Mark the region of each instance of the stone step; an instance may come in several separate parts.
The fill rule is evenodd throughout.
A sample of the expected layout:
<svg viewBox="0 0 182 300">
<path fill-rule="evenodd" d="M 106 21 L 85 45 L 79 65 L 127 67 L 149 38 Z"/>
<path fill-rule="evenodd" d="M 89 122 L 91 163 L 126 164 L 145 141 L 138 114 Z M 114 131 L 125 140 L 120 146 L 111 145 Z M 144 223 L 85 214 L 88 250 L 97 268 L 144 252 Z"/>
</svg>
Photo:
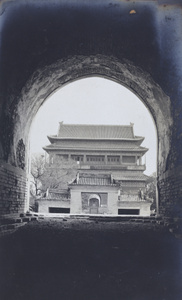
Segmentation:
<svg viewBox="0 0 182 300">
<path fill-rule="evenodd" d="M 32 216 L 25 216 L 27 217 L 23 217 L 22 220 L 24 222 L 28 223 L 29 222 L 38 220 L 38 217 Z"/>
<path fill-rule="evenodd" d="M 13 232 L 20 227 L 25 225 L 25 224 L 29 222 L 38 220 L 38 217 L 33 215 L 34 214 L 30 214 L 30 216 L 26 216 L 26 214 L 21 214 L 20 213 L 21 217 L 10 218 L 4 217 L 0 222 L 0 237 L 6 234 L 9 234 Z"/>
<path fill-rule="evenodd" d="M 0 220 L 0 225 L 12 224 L 17 223 L 28 222 L 32 221 L 36 221 L 38 218 L 38 217 L 31 214 L 30 216 L 26 216 L 15 218 L 4 218 Z"/>
<path fill-rule="evenodd" d="M 92 220 L 102 221 L 107 222 L 127 222 L 148 223 L 156 223 L 156 218 L 154 217 L 148 217 L 136 216 L 138 217 L 128 216 L 96 216 L 95 215 L 93 216 L 89 215 L 89 219 Z"/>
<path fill-rule="evenodd" d="M 1 225 L 10 224 L 18 223 L 22 223 L 22 219 L 20 218 L 3 218 L 5 219 L 1 219 L 0 223 Z"/>
<path fill-rule="evenodd" d="M 13 223 L 15 224 L 11 224 L 1 225 L 0 228 L 0 237 L 4 236 L 4 235 L 13 233 L 14 231 L 21 227 L 25 225 L 27 223 Z"/>
</svg>

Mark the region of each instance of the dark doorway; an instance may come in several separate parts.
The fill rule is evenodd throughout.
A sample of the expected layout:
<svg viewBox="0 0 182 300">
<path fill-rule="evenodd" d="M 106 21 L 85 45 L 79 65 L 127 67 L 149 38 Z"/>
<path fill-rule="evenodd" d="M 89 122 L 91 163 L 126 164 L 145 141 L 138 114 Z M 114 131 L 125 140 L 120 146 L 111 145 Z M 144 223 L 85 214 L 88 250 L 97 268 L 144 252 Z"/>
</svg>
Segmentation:
<svg viewBox="0 0 182 300">
<path fill-rule="evenodd" d="M 89 200 L 90 214 L 98 214 L 99 201 L 100 200 L 96 198 L 92 198 Z"/>
<path fill-rule="evenodd" d="M 49 207 L 49 213 L 68 213 L 69 215 L 70 211 L 70 208 L 55 207 Z"/>
<path fill-rule="evenodd" d="M 118 215 L 139 215 L 140 214 L 140 210 L 138 209 L 118 209 Z"/>
</svg>

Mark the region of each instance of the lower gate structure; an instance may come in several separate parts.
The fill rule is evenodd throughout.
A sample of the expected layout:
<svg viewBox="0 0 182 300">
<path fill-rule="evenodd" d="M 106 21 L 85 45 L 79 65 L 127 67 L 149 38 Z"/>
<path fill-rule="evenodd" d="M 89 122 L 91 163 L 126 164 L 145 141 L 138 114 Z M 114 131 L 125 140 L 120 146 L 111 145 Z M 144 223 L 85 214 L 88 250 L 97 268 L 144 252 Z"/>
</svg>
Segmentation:
<svg viewBox="0 0 182 300">
<path fill-rule="evenodd" d="M 136 197 L 135 200 L 132 196 L 130 200 L 124 201 L 120 195 L 120 184 L 115 182 L 115 180 L 109 175 L 106 176 L 105 174 L 95 175 L 86 174 L 82 173 L 79 178 L 74 181 L 69 186 L 71 194 L 71 213 L 76 214 L 93 214 L 116 215 L 131 215 L 150 216 L 150 211 L 151 201 L 142 199 Z"/>
<path fill-rule="evenodd" d="M 140 145 L 145 138 L 134 135 L 134 124 L 126 125 L 97 125 L 65 124 L 59 123 L 58 135 L 48 136 L 51 144 L 43 148 L 49 155 L 49 161 L 53 168 L 60 165 L 60 161 L 64 160 L 69 163 L 69 160 L 76 160 L 79 167 L 79 172 L 76 179 L 67 186 L 71 192 L 70 199 L 70 213 L 77 214 L 89 213 L 114 215 L 121 214 L 132 214 L 150 216 L 151 199 L 147 199 L 144 195 L 146 188 L 146 183 L 147 177 L 143 172 L 147 168 L 142 162 L 142 158 L 148 149 Z M 42 207 L 43 200 L 39 200 L 39 212 L 48 212 L 48 208 L 51 200 L 47 199 L 47 208 Z M 62 196 L 60 192 L 60 208 L 62 205 Z M 57 200 L 57 207 L 59 203 Z"/>
</svg>

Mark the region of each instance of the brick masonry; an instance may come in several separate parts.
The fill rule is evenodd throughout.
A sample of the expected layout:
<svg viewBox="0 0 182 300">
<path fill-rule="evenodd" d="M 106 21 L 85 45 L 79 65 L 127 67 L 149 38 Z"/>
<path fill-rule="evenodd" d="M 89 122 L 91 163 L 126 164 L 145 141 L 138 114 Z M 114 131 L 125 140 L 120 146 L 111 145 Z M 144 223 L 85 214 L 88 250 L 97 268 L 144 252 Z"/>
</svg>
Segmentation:
<svg viewBox="0 0 182 300">
<path fill-rule="evenodd" d="M 162 177 L 161 175 L 158 182 L 159 196 L 159 210 L 160 214 L 165 216 L 167 217 L 182 218 L 182 209 L 181 205 L 182 201 L 182 167 L 178 167 L 177 169 L 167 171 Z"/>
<path fill-rule="evenodd" d="M 27 200 L 27 187 L 26 172 L 19 168 L 3 162 L 1 162 L 0 165 L 0 213 L 1 215 L 18 214 L 24 212 L 25 212 L 27 203 L 26 198 Z"/>
</svg>

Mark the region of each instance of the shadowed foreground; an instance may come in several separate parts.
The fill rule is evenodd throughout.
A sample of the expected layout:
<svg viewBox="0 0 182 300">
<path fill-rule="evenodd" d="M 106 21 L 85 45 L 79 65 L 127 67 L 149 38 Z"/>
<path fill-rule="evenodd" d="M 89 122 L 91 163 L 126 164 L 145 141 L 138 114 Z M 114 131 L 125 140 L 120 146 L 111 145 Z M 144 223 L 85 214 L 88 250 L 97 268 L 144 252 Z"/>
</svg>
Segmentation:
<svg viewBox="0 0 182 300">
<path fill-rule="evenodd" d="M 1 300 L 22 299 L 30 300 L 38 299 L 42 300 L 51 299 L 105 300 L 106 299 L 117 300 L 121 299 L 126 300 L 166 300 L 170 299 L 177 300 L 182 299 L 182 264 L 181 260 L 182 254 L 182 241 L 175 239 L 166 229 L 155 224 L 144 224 L 124 222 L 105 222 L 90 220 L 74 220 L 52 219 L 32 222 L 21 228 L 11 235 L 5 236 L 0 239 L 0 262 Z"/>
</svg>

